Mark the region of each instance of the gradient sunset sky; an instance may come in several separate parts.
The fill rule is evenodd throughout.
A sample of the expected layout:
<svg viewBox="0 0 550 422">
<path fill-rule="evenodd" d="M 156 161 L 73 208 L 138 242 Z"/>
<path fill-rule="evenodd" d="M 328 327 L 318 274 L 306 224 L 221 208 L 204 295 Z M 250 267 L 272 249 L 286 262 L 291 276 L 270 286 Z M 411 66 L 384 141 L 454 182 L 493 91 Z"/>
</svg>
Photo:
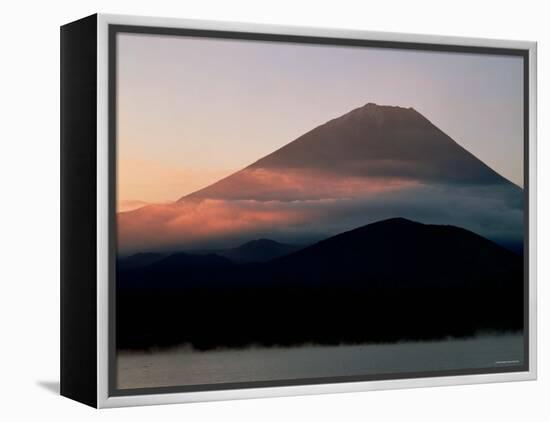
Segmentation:
<svg viewBox="0 0 550 422">
<path fill-rule="evenodd" d="M 414 108 L 461 145 L 499 173 L 519 186 L 523 185 L 523 65 L 520 57 L 396 50 L 358 47 L 349 47 L 133 34 L 119 34 L 117 87 L 118 201 L 142 201 L 155 203 L 172 201 L 215 182 L 283 146 L 313 128 L 368 102 Z"/>
</svg>

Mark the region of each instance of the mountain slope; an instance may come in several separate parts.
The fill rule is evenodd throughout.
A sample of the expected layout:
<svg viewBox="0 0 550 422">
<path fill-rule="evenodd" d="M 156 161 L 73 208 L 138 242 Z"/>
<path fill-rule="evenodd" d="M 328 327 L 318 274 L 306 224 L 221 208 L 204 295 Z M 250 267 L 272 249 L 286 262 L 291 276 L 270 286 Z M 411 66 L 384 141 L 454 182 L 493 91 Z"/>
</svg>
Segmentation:
<svg viewBox="0 0 550 422">
<path fill-rule="evenodd" d="M 306 244 L 366 223 L 398 216 L 427 223 L 455 225 L 469 229 L 501 244 L 513 245 L 519 251 L 523 242 L 523 191 L 488 167 L 412 108 L 381 106 L 369 103 L 316 128 L 245 168 L 209 186 L 185 196 L 173 204 L 145 206 L 137 210 L 118 214 L 119 250 L 125 253 L 144 251 L 163 251 L 183 249 L 221 249 L 255 238 L 273 238 L 283 243 Z"/>
<path fill-rule="evenodd" d="M 414 109 L 379 105 L 369 103 L 314 129 L 242 170 L 207 187 L 184 197 L 180 200 L 203 198 L 273 200 L 291 200 L 304 195 L 304 183 L 315 184 L 315 177 L 323 176 L 330 179 L 340 179 L 345 182 L 351 178 L 363 178 L 365 182 L 411 180 L 419 182 L 486 185 L 511 184 L 463 148 Z M 272 179 L 285 182 L 273 187 Z"/>
<path fill-rule="evenodd" d="M 394 218 L 370 224 L 337 235 L 284 257 L 274 260 L 270 271 L 277 277 L 282 277 L 299 282 L 306 280 L 311 283 L 339 283 L 351 282 L 360 285 L 368 283 L 400 285 L 417 288 L 424 287 L 443 287 L 464 286 L 479 283 L 484 287 L 491 285 L 495 287 L 507 282 L 511 273 L 521 280 L 522 257 L 470 231 L 457 227 L 445 225 L 427 225 L 401 218 Z"/>
</svg>

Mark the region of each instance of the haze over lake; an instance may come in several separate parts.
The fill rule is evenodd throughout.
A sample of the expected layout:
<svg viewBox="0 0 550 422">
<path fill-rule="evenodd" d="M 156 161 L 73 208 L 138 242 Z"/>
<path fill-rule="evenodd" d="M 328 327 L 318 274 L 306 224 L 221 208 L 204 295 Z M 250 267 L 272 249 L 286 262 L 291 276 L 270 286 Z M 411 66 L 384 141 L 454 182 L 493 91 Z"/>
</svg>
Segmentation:
<svg viewBox="0 0 550 422">
<path fill-rule="evenodd" d="M 432 371 L 520 366 L 523 362 L 523 336 L 518 334 L 488 335 L 467 339 L 453 339 L 425 342 L 403 342 L 392 344 L 321 346 L 312 345 L 282 348 L 253 347 L 244 349 L 225 349 L 202 352 L 183 347 L 151 352 L 119 351 L 117 359 L 117 384 L 123 389 L 211 384 L 349 376 Z"/>
</svg>

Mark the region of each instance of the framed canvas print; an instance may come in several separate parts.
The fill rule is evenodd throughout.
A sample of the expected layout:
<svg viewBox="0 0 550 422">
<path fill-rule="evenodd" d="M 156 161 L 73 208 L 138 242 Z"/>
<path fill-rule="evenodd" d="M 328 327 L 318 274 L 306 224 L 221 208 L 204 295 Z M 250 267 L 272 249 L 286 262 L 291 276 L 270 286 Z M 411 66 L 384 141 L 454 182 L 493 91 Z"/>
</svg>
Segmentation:
<svg viewBox="0 0 550 422">
<path fill-rule="evenodd" d="M 107 15 L 96 14 L 61 27 L 61 394 L 92 406 L 103 407 L 536 379 L 535 197 L 536 81 L 536 44 L 532 42 L 475 39 Z"/>
</svg>

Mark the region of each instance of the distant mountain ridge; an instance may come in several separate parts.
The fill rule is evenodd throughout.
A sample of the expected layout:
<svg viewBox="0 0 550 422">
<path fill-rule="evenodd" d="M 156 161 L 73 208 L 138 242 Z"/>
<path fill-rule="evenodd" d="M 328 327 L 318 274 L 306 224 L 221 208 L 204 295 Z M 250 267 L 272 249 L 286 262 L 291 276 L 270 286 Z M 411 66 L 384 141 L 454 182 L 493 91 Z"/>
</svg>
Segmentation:
<svg viewBox="0 0 550 422">
<path fill-rule="evenodd" d="M 230 259 L 235 262 L 243 263 L 250 262 L 266 262 L 275 258 L 280 257 L 301 249 L 304 246 L 298 245 L 294 245 L 278 242 L 268 239 L 257 239 L 245 243 L 236 248 L 224 250 L 218 253 L 220 255 Z"/>
<path fill-rule="evenodd" d="M 392 218 L 363 226 L 328 238 L 306 247 L 282 244 L 268 239 L 253 240 L 233 249 L 207 252 L 179 252 L 163 256 L 159 254 L 138 254 L 130 258 L 155 256 L 151 263 L 139 267 L 121 266 L 120 271 L 132 270 L 157 274 L 151 279 L 158 283 L 170 276 L 178 278 L 184 288 L 187 279 L 209 280 L 212 271 L 224 270 L 223 277 L 230 277 L 234 268 L 238 275 L 231 285 L 238 288 L 240 280 L 246 283 L 255 278 L 259 278 L 258 269 L 266 273 L 260 276 L 266 283 L 295 285 L 317 283 L 371 282 L 378 277 L 388 281 L 391 273 L 392 283 L 399 283 L 398 278 L 415 279 L 417 283 L 429 284 L 444 276 L 445 283 L 478 280 L 499 282 L 506 279 L 506 274 L 516 272 L 522 268 L 522 257 L 470 231 L 455 226 L 422 224 L 403 218 Z M 255 266 L 237 265 L 255 263 Z M 169 285 L 177 287 L 172 280 Z"/>
<path fill-rule="evenodd" d="M 118 258 L 117 265 L 124 270 L 131 270 L 145 267 L 152 264 L 162 261 L 160 265 L 173 260 L 176 261 L 178 256 L 183 258 L 193 256 L 217 256 L 225 258 L 235 263 L 266 262 L 270 260 L 290 253 L 299 250 L 305 246 L 282 243 L 268 239 L 255 239 L 240 245 L 234 248 L 230 248 L 217 250 L 195 250 L 174 252 L 158 253 L 137 253 L 126 257 Z"/>
<path fill-rule="evenodd" d="M 140 252 L 127 257 L 117 259 L 117 265 L 119 269 L 126 270 L 131 270 L 144 267 L 149 265 L 162 259 L 166 255 L 159 253 L 154 253 Z"/>
</svg>

